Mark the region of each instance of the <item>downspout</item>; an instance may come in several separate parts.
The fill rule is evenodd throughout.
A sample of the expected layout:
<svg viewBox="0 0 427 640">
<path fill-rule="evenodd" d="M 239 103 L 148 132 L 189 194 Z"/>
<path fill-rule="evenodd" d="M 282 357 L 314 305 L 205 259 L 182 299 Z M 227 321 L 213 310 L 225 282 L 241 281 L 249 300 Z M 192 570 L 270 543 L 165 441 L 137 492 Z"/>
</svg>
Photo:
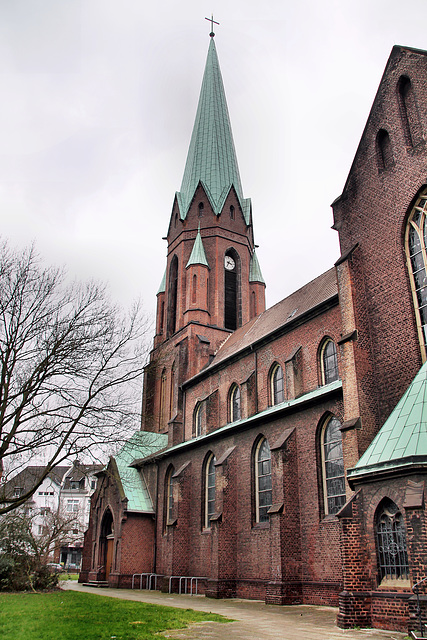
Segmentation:
<svg viewBox="0 0 427 640">
<path fill-rule="evenodd" d="M 254 362 L 255 368 L 255 414 L 259 413 L 258 412 L 258 363 L 257 352 L 256 348 L 255 351 L 253 345 L 250 345 L 251 352 L 252 350 L 254 354 L 255 364 Z"/>
<path fill-rule="evenodd" d="M 157 459 L 155 460 L 156 466 L 156 498 L 155 502 L 154 525 L 154 534 L 153 557 L 153 568 L 152 573 L 157 573 L 156 569 L 157 561 L 157 533 L 158 517 L 159 483 L 159 463 Z"/>
</svg>

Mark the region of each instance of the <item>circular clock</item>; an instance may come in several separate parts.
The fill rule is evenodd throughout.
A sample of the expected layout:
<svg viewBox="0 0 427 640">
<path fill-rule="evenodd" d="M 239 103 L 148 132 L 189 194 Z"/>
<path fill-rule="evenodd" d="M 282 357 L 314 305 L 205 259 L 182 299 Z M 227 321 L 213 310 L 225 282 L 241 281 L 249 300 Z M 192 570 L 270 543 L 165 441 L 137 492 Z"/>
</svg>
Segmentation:
<svg viewBox="0 0 427 640">
<path fill-rule="evenodd" d="M 227 255 L 225 257 L 225 268 L 230 271 L 234 269 L 235 267 L 235 262 L 233 258 L 231 256 Z"/>
</svg>

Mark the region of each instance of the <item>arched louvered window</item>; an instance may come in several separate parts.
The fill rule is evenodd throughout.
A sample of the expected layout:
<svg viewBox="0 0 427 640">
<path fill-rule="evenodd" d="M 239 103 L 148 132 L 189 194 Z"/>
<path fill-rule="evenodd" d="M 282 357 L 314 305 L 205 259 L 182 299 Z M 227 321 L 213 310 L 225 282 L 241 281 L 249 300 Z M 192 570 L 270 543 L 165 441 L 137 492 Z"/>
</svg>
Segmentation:
<svg viewBox="0 0 427 640">
<path fill-rule="evenodd" d="M 168 320 L 167 327 L 168 335 L 172 335 L 176 329 L 177 307 L 178 276 L 178 260 L 177 256 L 174 256 L 171 261 L 169 273 L 169 283 L 168 306 Z"/>
<path fill-rule="evenodd" d="M 241 419 L 241 402 L 240 389 L 238 385 L 234 384 L 231 388 L 229 396 L 229 406 L 230 422 L 234 422 Z"/>
<path fill-rule="evenodd" d="M 275 364 L 271 371 L 270 378 L 270 382 L 271 404 L 274 405 L 284 402 L 285 397 L 284 390 L 284 380 L 283 369 L 279 364 Z"/>
<path fill-rule="evenodd" d="M 346 502 L 344 465 L 343 456 L 341 425 L 340 421 L 334 416 L 330 416 L 324 423 L 321 433 L 321 450 L 323 473 L 324 506 L 325 514 L 333 515 L 337 513 Z"/>
<path fill-rule="evenodd" d="M 329 337 L 322 342 L 320 349 L 321 383 L 324 385 L 331 383 L 339 378 L 337 352 L 335 344 Z"/>
<path fill-rule="evenodd" d="M 413 299 L 419 339 L 423 361 L 426 359 L 427 325 L 427 258 L 426 254 L 427 236 L 427 225 L 426 221 L 427 203 L 427 188 L 418 198 L 408 220 L 406 231 L 405 245 L 407 257 L 407 263 L 412 287 Z"/>
<path fill-rule="evenodd" d="M 377 550 L 378 556 L 378 566 L 381 581 L 386 580 L 405 580 L 409 579 L 409 570 L 404 519 L 396 504 L 386 497 L 381 503 L 377 512 L 376 521 Z"/>
<path fill-rule="evenodd" d="M 255 520 L 257 523 L 268 522 L 269 518 L 268 511 L 272 504 L 272 487 L 271 464 L 271 454 L 270 447 L 266 438 L 261 438 L 258 443 L 255 450 L 254 464 L 255 480 L 255 495 L 256 507 Z"/>
<path fill-rule="evenodd" d="M 210 453 L 205 465 L 205 486 L 204 509 L 204 527 L 209 529 L 211 525 L 210 523 L 211 519 L 215 512 L 216 484 L 216 474 L 215 465 L 216 459 L 214 455 Z"/>
<path fill-rule="evenodd" d="M 233 249 L 229 249 L 224 256 L 224 324 L 225 328 L 234 331 L 241 324 L 240 319 L 240 284 L 239 280 L 240 266 L 240 261 L 237 252 Z"/>
</svg>

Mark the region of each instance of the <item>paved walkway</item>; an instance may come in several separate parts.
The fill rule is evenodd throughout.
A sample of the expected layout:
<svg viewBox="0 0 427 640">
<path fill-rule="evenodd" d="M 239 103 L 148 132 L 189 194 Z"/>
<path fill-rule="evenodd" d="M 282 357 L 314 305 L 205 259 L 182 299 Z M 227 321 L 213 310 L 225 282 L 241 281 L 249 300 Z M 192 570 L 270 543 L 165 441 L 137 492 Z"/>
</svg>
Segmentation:
<svg viewBox="0 0 427 640">
<path fill-rule="evenodd" d="M 267 605 L 259 601 L 232 599 L 234 600 L 219 600 L 207 598 L 203 596 L 190 596 L 174 594 L 166 594 L 156 591 L 117 589 L 100 589 L 83 586 L 74 581 L 66 581 L 60 584 L 65 589 L 93 593 L 98 595 L 173 607 L 217 613 L 233 619 L 233 622 L 226 624 L 208 622 L 192 625 L 189 629 L 165 631 L 162 635 L 169 639 L 218 640 L 381 640 L 402 640 L 407 636 L 402 633 L 369 629 L 353 630 L 341 630 L 335 624 L 337 608 L 304 605 L 294 606 L 281 606 Z"/>
</svg>

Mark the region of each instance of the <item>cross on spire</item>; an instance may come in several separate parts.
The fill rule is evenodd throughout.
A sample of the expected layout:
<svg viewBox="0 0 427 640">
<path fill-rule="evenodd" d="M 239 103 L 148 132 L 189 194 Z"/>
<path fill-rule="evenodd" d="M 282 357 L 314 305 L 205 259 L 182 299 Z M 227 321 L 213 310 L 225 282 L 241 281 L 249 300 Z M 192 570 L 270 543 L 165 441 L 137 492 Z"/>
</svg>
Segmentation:
<svg viewBox="0 0 427 640">
<path fill-rule="evenodd" d="M 212 39 L 215 35 L 214 31 L 213 30 L 213 24 L 215 24 L 219 25 L 221 23 L 214 21 L 213 16 L 213 14 L 211 14 L 211 18 L 204 18 L 207 20 L 211 22 L 211 30 L 210 34 L 209 34 Z"/>
</svg>

